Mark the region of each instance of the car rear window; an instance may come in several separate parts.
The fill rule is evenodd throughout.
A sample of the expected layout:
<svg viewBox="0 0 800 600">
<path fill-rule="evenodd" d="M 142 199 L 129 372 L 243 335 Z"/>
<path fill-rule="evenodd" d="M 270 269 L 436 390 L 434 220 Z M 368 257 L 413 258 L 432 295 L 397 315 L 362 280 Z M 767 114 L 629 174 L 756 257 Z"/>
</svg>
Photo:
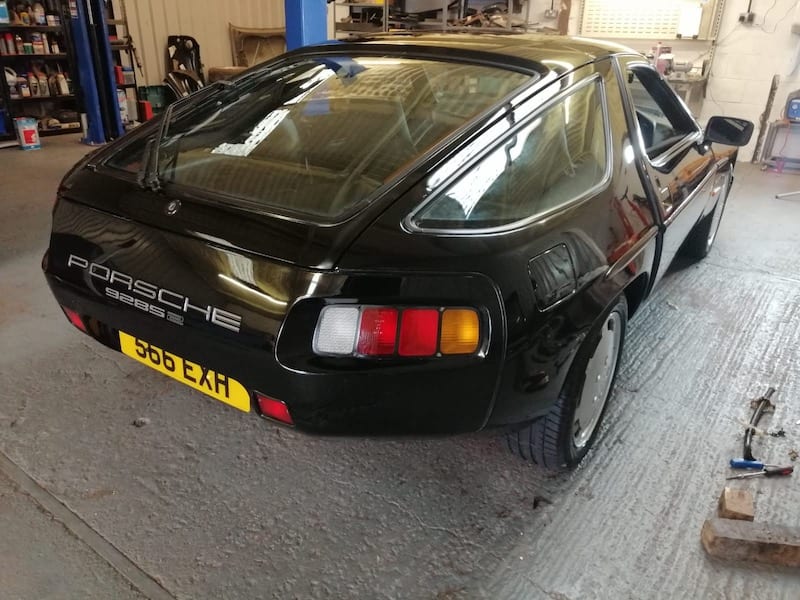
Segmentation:
<svg viewBox="0 0 800 600">
<path fill-rule="evenodd" d="M 178 184 L 211 192 L 245 204 L 332 220 L 366 203 L 378 189 L 394 180 L 418 157 L 474 117 L 532 79 L 531 75 L 489 66 L 395 57 L 327 57 L 304 58 L 277 68 L 249 75 L 183 111 L 176 111 L 159 149 L 159 168 L 162 182 Z M 112 167 L 137 173 L 144 166 L 145 143 L 143 139 L 124 148 L 106 163 Z"/>
<path fill-rule="evenodd" d="M 611 167 L 607 119 L 599 79 L 588 81 L 535 111 L 523 106 L 519 109 L 531 115 L 468 169 L 455 169 L 445 162 L 440 169 L 446 176 L 434 171 L 428 185 L 434 190 L 431 199 L 410 217 L 413 228 L 424 230 L 468 233 L 482 230 L 518 226 L 549 214 L 596 191 L 608 181 Z M 449 177 L 450 181 L 436 190 L 438 183 Z M 454 180 L 448 174 L 463 171 Z M 458 153 L 450 161 L 460 161 Z M 528 102 L 537 103 L 538 95 Z"/>
</svg>

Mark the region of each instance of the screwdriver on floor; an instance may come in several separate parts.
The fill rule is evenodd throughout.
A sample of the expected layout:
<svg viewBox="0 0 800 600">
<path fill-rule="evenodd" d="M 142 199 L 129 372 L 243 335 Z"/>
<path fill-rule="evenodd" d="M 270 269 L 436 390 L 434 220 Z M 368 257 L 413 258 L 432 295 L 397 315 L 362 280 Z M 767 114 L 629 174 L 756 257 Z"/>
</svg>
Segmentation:
<svg viewBox="0 0 800 600">
<path fill-rule="evenodd" d="M 727 479 L 725 480 L 740 479 L 759 476 L 769 477 L 778 476 L 789 476 L 794 470 L 793 466 L 779 466 L 765 465 L 762 471 L 737 475 L 725 478 Z"/>
</svg>

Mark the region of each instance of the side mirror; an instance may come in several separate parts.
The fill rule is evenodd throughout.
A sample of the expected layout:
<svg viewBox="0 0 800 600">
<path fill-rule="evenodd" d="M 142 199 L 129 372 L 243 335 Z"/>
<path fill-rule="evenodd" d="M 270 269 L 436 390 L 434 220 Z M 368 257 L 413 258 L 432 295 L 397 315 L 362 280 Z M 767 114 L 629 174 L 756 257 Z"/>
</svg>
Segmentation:
<svg viewBox="0 0 800 600">
<path fill-rule="evenodd" d="M 744 146 L 748 144 L 751 138 L 754 128 L 753 123 L 747 120 L 732 117 L 714 116 L 709 120 L 706 128 L 705 137 L 705 142 L 715 142 L 726 145 L 735 146 Z"/>
</svg>

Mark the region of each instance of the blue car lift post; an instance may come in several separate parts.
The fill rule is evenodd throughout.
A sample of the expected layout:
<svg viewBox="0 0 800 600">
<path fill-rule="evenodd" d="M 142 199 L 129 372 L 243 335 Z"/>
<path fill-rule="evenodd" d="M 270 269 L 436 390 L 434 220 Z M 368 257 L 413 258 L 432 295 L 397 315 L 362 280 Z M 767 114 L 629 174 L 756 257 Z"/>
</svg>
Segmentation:
<svg viewBox="0 0 800 600">
<path fill-rule="evenodd" d="M 327 25 L 327 0 L 285 0 L 285 17 L 287 50 L 292 50 L 304 46 L 328 40 Z"/>
<path fill-rule="evenodd" d="M 83 109 L 86 116 L 86 130 L 83 142 L 90 145 L 102 144 L 121 135 L 123 131 L 120 115 L 116 102 L 116 88 L 113 76 L 110 48 L 104 14 L 100 0 L 69 0 L 70 32 L 75 54 L 82 97 Z M 106 120 L 101 106 L 106 103 Z"/>
<path fill-rule="evenodd" d="M 101 144 L 122 134 L 122 127 L 118 111 L 111 111 L 109 106 L 116 97 L 116 91 L 109 73 L 110 67 L 110 53 L 101 2 L 97 0 L 70 0 L 69 5 L 71 13 L 71 29 L 77 62 L 85 112 L 87 117 L 87 132 L 83 141 L 88 144 Z M 287 50 L 327 40 L 327 0 L 285 0 L 285 10 Z M 104 121 L 101 105 L 106 97 L 107 112 L 111 112 Z"/>
</svg>

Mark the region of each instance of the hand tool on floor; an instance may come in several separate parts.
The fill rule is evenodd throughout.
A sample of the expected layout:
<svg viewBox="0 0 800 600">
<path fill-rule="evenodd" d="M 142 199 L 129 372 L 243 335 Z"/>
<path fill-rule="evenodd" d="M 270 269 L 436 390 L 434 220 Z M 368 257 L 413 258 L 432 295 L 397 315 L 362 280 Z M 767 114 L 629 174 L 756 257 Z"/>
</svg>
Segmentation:
<svg viewBox="0 0 800 600">
<path fill-rule="evenodd" d="M 726 480 L 739 479 L 760 476 L 768 477 L 781 476 L 789 476 L 794 470 L 793 466 L 780 466 L 766 465 L 761 471 L 731 476 L 726 478 Z"/>
<path fill-rule="evenodd" d="M 746 429 L 743 447 L 743 456 L 744 460 L 755 461 L 751 448 L 754 429 L 766 410 L 772 406 L 771 397 L 776 391 L 774 387 L 769 387 L 766 393 L 756 401 L 756 405 L 749 424 L 750 426 Z"/>
<path fill-rule="evenodd" d="M 760 461 L 756 460 L 748 460 L 741 458 L 735 458 L 730 460 L 730 467 L 734 469 L 762 469 L 768 466 L 776 466 L 774 465 L 768 465 Z"/>
</svg>

